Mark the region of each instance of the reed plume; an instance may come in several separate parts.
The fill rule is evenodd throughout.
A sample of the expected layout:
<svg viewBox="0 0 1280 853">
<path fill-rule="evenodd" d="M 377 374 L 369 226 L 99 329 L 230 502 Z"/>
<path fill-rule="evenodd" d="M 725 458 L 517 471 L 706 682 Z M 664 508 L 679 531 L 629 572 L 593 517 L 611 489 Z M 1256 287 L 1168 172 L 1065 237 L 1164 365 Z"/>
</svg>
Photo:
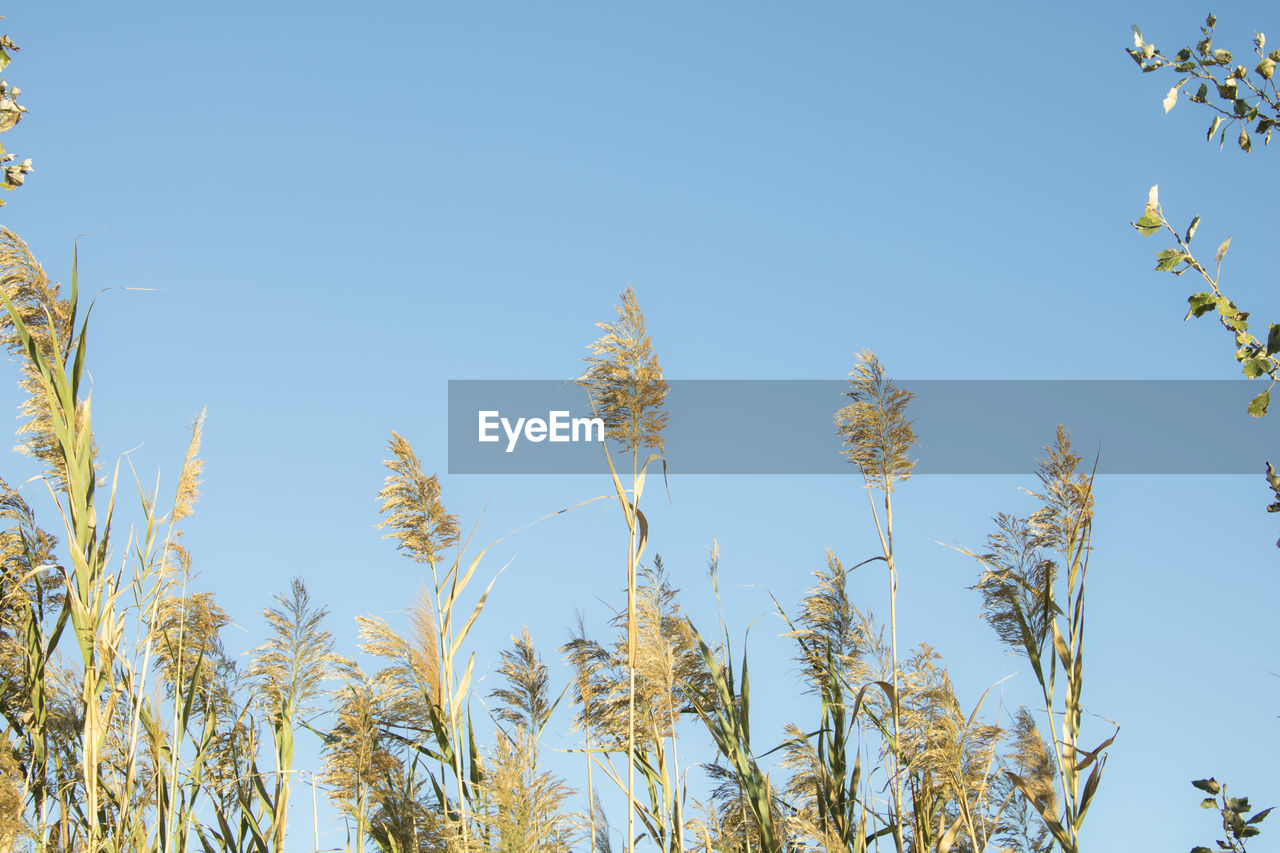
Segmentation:
<svg viewBox="0 0 1280 853">
<path fill-rule="evenodd" d="M 1042 690 L 1043 707 L 1053 740 L 1053 771 L 1060 799 L 1046 795 L 1044 769 L 1037 760 L 1027 764 L 1036 771 L 1029 777 L 1007 770 L 1009 779 L 1040 818 L 1063 853 L 1078 853 L 1080 828 L 1100 781 L 1114 734 L 1090 751 L 1078 745 L 1083 715 L 1085 587 L 1091 553 L 1094 506 L 1093 475 L 1080 469 L 1081 457 L 1073 451 L 1067 431 L 1060 425 L 1036 472 L 1041 487 L 1031 495 L 1041 506 L 1025 519 L 996 515 L 997 531 L 988 537 L 989 552 L 981 555 L 959 549 L 980 561 L 984 569 L 975 588 L 983 595 L 984 616 L 1002 641 L 1028 660 Z M 1025 746 L 1040 736 L 1030 727 L 1019 740 Z M 1058 693 L 1059 678 L 1065 681 L 1065 691 Z"/>
<path fill-rule="evenodd" d="M 254 683 L 272 728 L 276 766 L 276 776 L 271 844 L 274 853 L 283 853 L 289 802 L 292 787 L 295 723 L 314 709 L 321 683 L 331 677 L 334 667 L 343 661 L 335 652 L 332 634 L 323 624 L 329 610 L 313 605 L 302 578 L 291 580 L 289 595 L 276 595 L 278 606 L 264 611 L 271 633 L 255 652 L 249 674 Z"/>
</svg>

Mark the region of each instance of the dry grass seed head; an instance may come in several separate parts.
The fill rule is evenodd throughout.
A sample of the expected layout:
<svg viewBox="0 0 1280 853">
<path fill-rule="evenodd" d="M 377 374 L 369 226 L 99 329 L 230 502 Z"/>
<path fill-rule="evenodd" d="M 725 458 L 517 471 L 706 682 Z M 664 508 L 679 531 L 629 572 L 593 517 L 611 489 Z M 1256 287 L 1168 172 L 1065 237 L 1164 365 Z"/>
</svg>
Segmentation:
<svg viewBox="0 0 1280 853">
<path fill-rule="evenodd" d="M 581 816 L 566 812 L 567 802 L 576 792 L 556 775 L 539 769 L 536 762 L 535 734 L 520 726 L 507 736 L 498 738 L 493 752 L 494 768 L 485 775 L 483 784 L 490 807 L 476 817 L 491 832 L 489 849 L 513 853 L 569 853 L 581 836 Z"/>
<path fill-rule="evenodd" d="M 518 637 L 512 637 L 513 647 L 502 651 L 498 674 L 504 678 L 507 686 L 494 689 L 489 695 L 500 703 L 495 713 L 498 719 L 517 727 L 523 727 L 536 737 L 549 719 L 551 711 L 548 670 L 537 654 L 526 626 Z"/>
<path fill-rule="evenodd" d="M 385 517 L 378 527 L 391 527 L 393 531 L 386 536 L 399 540 L 398 548 L 418 562 L 433 565 L 443 559 L 439 552 L 456 544 L 460 538 L 457 517 L 446 512 L 441 501 L 441 488 L 436 475 L 427 476 L 408 441 L 394 431 L 389 446 L 394 458 L 383 463 L 391 472 L 379 494 L 382 504 L 380 511 Z"/>
<path fill-rule="evenodd" d="M 835 676 L 847 685 L 863 683 L 870 680 L 871 670 L 862 659 L 874 645 L 867 618 L 850 600 L 847 593 L 848 571 L 832 550 L 827 550 L 825 568 L 812 573 L 817 581 L 802 600 L 797 629 L 784 635 L 798 640 L 800 652 L 796 659 L 803 667 L 810 692 L 820 691 L 827 678 L 827 652 L 829 648 L 836 671 Z"/>
<path fill-rule="evenodd" d="M 196 593 L 185 596 L 167 596 L 158 603 L 154 632 L 158 639 L 156 647 L 156 662 L 168 694 L 172 696 L 175 690 L 185 698 L 194 688 L 198 700 L 193 704 L 202 709 L 215 702 L 224 707 L 230 702 L 227 678 L 234 664 L 227 660 L 219 632 L 231 620 L 215 601 L 213 593 Z M 199 684 L 192 684 L 196 662 L 200 661 Z"/>
<path fill-rule="evenodd" d="M 360 818 L 367 816 L 361 809 L 367 810 L 387 778 L 400 772 L 399 760 L 384 746 L 381 722 L 384 718 L 384 696 L 380 686 L 352 663 L 343 667 L 344 686 L 333 691 L 334 708 L 336 719 L 325 740 L 323 782 L 330 787 L 330 797 L 347 813 Z"/>
<path fill-rule="evenodd" d="M 0 522 L 8 526 L 0 532 L 0 636 L 18 643 L 23 642 L 15 633 L 29 607 L 34 607 L 38 617 L 47 615 L 61 607 L 63 592 L 63 577 L 56 561 L 57 538 L 37 527 L 32 510 L 19 493 L 0 477 Z"/>
<path fill-rule="evenodd" d="M 1047 535 L 1044 527 L 1004 513 L 995 516 L 996 532 L 988 536 L 988 552 L 979 558 L 984 568 L 979 581 L 973 588 L 982 594 L 984 617 L 1002 642 L 1019 654 L 1025 654 L 1028 648 L 1041 650 L 1046 640 L 1051 622 L 1060 610 L 1053 601 L 1052 588 L 1057 576 L 1058 564 L 1043 553 L 1042 549 L 1052 544 L 1052 538 Z"/>
<path fill-rule="evenodd" d="M 598 340 L 589 346 L 588 369 L 576 382 L 588 390 L 592 404 L 605 424 L 607 433 L 624 451 L 637 452 L 642 446 L 661 452 L 664 447 L 663 431 L 669 419 L 663 404 L 669 390 L 645 327 L 644 317 L 632 288 L 628 287 L 621 295 L 622 304 L 616 307 L 617 322 L 597 324 L 604 332 Z"/>
<path fill-rule="evenodd" d="M 331 676 L 334 667 L 344 661 L 334 651 L 334 642 L 331 632 L 323 626 L 328 608 L 313 606 L 308 591 L 300 577 L 291 582 L 290 593 L 275 595 L 280 607 L 267 609 L 264 613 L 270 627 L 270 636 L 256 651 L 250 669 L 250 676 L 257 684 L 272 717 L 293 718 L 313 710 L 312 701 L 319 691 L 319 685 Z"/>
<path fill-rule="evenodd" d="M 574 701 L 589 707 L 594 699 L 596 684 L 601 668 L 608 665 L 608 653 L 600 644 L 587 636 L 584 615 L 580 609 L 575 614 L 575 628 L 569 640 L 559 648 L 574 671 Z"/>
<path fill-rule="evenodd" d="M 172 515 L 172 522 L 177 522 L 191 515 L 199 498 L 200 477 L 204 467 L 204 460 L 198 457 L 206 411 L 202 411 L 194 420 L 191 427 L 191 437 L 179 478 Z"/>
<path fill-rule="evenodd" d="M 424 728 L 430 726 L 430 718 L 424 700 L 435 705 L 437 709 L 443 709 L 444 693 L 440 672 L 434 604 L 426 588 L 420 590 L 409 615 L 412 640 L 399 635 L 385 620 L 375 617 L 357 617 L 361 651 L 390 662 L 373 677 L 385 693 L 388 712 L 393 719 Z"/>
<path fill-rule="evenodd" d="M 984 839 L 995 827 L 986 817 L 991 798 L 996 747 L 1002 736 L 1001 728 L 965 714 L 956 696 L 946 669 L 939 664 L 940 657 L 925 644 L 919 650 L 904 666 L 901 687 L 902 704 L 901 721 L 906 772 L 926 788 L 944 795 L 953 808 L 963 803 L 974 819 L 975 829 Z"/>
<path fill-rule="evenodd" d="M 681 713 L 692 710 L 690 691 L 698 691 L 706 698 L 714 695 L 710 677 L 687 620 L 676 603 L 677 590 L 671 586 L 660 558 L 656 556 L 653 566 L 641 566 L 637 580 L 637 627 L 635 712 L 639 731 L 654 739 L 672 736 L 673 719 Z M 600 667 L 599 676 L 593 683 L 594 696 L 591 723 L 597 735 L 621 744 L 626 744 L 630 674 L 627 664 L 626 613 L 619 613 L 610 622 L 619 631 L 608 655 L 607 664 Z"/>
<path fill-rule="evenodd" d="M 853 401 L 835 414 L 837 428 L 844 441 L 844 453 L 853 464 L 857 465 L 871 486 L 891 491 L 895 482 L 907 480 L 915 464 L 908 454 L 917 443 L 912 424 L 906 417 L 907 406 L 914 394 L 898 387 L 885 376 L 883 366 L 877 357 L 868 350 L 862 350 L 848 380 L 849 390 L 844 394 Z"/>
<path fill-rule="evenodd" d="M 1066 548 L 1070 541 L 1080 541 L 1091 524 L 1094 505 L 1091 476 L 1078 470 L 1082 458 L 1072 451 L 1069 434 L 1060 424 L 1056 429 L 1056 443 L 1046 446 L 1047 456 L 1038 461 L 1037 476 L 1041 484 L 1041 490 L 1033 495 L 1045 504 L 1041 509 L 1032 515 L 1030 521 L 1042 538 L 1046 546 L 1060 550 Z"/>
<path fill-rule="evenodd" d="M 59 284 L 51 283 L 23 240 L 6 228 L 0 227 L 0 287 L 13 304 L 41 354 L 51 363 L 62 364 L 73 346 L 72 308 L 70 300 L 61 297 Z M 18 430 L 20 451 L 45 463 L 59 482 L 65 480 L 52 419 L 53 415 L 39 372 L 27 353 L 9 315 L 0 311 L 0 342 L 11 352 L 22 357 L 22 376 L 19 385 L 26 396 L 19 413 L 28 420 Z M 82 402 L 76 417 L 82 419 L 87 416 L 87 402 Z"/>
<path fill-rule="evenodd" d="M 0 850 L 9 850 L 16 849 L 17 842 L 21 839 L 31 838 L 31 828 L 23 819 L 25 794 L 28 787 L 22 770 L 7 744 L 0 745 Z"/>
<path fill-rule="evenodd" d="M 1058 808 L 1055 782 L 1057 774 L 1055 762 L 1047 745 L 1039 732 L 1033 716 L 1025 707 L 1020 707 L 1015 716 L 1012 735 L 1014 749 L 1006 760 L 1026 783 L 1035 801 L 1049 813 L 1056 813 Z"/>
</svg>

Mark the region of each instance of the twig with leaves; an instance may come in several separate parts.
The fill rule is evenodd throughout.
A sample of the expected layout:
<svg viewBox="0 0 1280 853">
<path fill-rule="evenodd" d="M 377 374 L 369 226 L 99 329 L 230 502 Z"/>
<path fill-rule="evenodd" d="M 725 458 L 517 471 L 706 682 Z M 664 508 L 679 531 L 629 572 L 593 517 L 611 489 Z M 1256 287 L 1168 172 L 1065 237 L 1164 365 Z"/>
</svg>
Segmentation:
<svg viewBox="0 0 1280 853">
<path fill-rule="evenodd" d="M 1138 26 L 1133 25 L 1134 47 L 1126 49 L 1144 73 L 1170 67 L 1183 76 L 1164 96 L 1163 105 L 1166 114 L 1173 109 L 1183 86 L 1201 80 L 1196 91 L 1187 96 L 1191 102 L 1205 105 L 1216 113 L 1206 135 L 1208 141 L 1218 133 L 1220 148 L 1224 145 L 1228 130 L 1239 124 L 1237 143 L 1246 154 L 1252 150 L 1252 138 L 1248 131 L 1248 123 L 1257 121 L 1253 132 L 1263 136 L 1264 145 L 1269 144 L 1272 130 L 1280 123 L 1280 99 L 1273 79 L 1280 56 L 1280 49 L 1265 53 L 1266 38 L 1262 32 L 1255 33 L 1254 48 L 1258 61 L 1251 73 L 1243 64 L 1233 65 L 1234 57 L 1230 50 L 1213 47 L 1217 17 L 1210 13 L 1201 29 L 1202 37 L 1195 45 L 1181 48 L 1172 60 L 1165 57 L 1152 43 L 1146 42 Z"/>
<path fill-rule="evenodd" d="M 1227 785 L 1212 778 L 1192 781 L 1192 785 L 1210 795 L 1202 800 L 1201 807 L 1207 809 L 1218 809 L 1226 838 L 1215 841 L 1218 850 L 1226 850 L 1242 853 L 1246 850 L 1246 839 L 1257 836 L 1260 832 L 1259 825 L 1273 809 L 1267 808 L 1248 817 L 1252 809 L 1247 797 L 1228 797 L 1226 791 Z M 1213 853 L 1213 849 L 1203 846 L 1195 846 L 1190 853 Z"/>
<path fill-rule="evenodd" d="M 1271 380 L 1265 390 L 1255 396 L 1246 408 L 1251 417 L 1266 417 L 1271 399 L 1271 391 L 1280 379 L 1280 324 L 1269 323 L 1265 342 L 1249 333 L 1249 313 L 1241 310 L 1220 289 L 1222 263 L 1230 247 L 1231 237 L 1220 243 L 1215 254 L 1213 274 L 1192 254 L 1190 244 L 1199 227 L 1201 217 L 1195 216 L 1184 231 L 1176 230 L 1166 218 L 1160 205 L 1157 185 L 1150 189 L 1143 216 L 1131 224 L 1144 236 L 1151 236 L 1163 230 L 1172 235 L 1177 248 L 1164 249 L 1157 253 L 1156 271 L 1167 271 L 1178 277 L 1189 271 L 1197 272 L 1210 288 L 1188 296 L 1189 308 L 1184 320 L 1216 312 L 1221 325 L 1233 337 L 1236 347 L 1233 358 L 1240 364 L 1243 374 L 1250 379 L 1266 377 Z M 1273 513 L 1280 512 L 1280 479 L 1270 462 L 1266 462 L 1266 480 L 1276 499 L 1267 509 Z"/>
</svg>

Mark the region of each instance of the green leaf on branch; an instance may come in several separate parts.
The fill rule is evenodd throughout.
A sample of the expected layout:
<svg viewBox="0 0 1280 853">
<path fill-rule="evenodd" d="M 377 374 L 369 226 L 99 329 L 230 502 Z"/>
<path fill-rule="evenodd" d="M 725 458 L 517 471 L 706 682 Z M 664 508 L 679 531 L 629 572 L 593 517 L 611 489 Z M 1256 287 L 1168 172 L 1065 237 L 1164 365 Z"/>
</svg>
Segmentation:
<svg viewBox="0 0 1280 853">
<path fill-rule="evenodd" d="M 1141 218 L 1137 222 L 1131 223 L 1143 236 L 1150 236 L 1158 232 L 1161 227 L 1161 223 L 1158 217 L 1148 212 Z"/>
<path fill-rule="evenodd" d="M 1247 378 L 1253 379 L 1268 374 L 1273 364 L 1269 358 L 1254 358 L 1244 362 L 1243 371 Z"/>
<path fill-rule="evenodd" d="M 1230 237 L 1221 243 L 1216 252 L 1216 261 L 1220 264 L 1226 255 L 1232 238 Z"/>
<path fill-rule="evenodd" d="M 1217 131 L 1223 120 L 1222 116 L 1216 116 L 1213 121 L 1206 135 L 1206 141 L 1211 141 L 1212 137 Z"/>
<path fill-rule="evenodd" d="M 1267 413 L 1270 401 L 1270 388 L 1257 396 L 1248 406 L 1248 414 L 1254 417 L 1264 417 Z"/>
<path fill-rule="evenodd" d="M 1240 132 L 1238 143 L 1241 149 L 1247 153 L 1251 152 L 1251 141 L 1246 128 L 1242 126 Z"/>
<path fill-rule="evenodd" d="M 1274 74 L 1276 66 L 1276 61 L 1268 57 L 1260 61 L 1254 70 L 1266 80 L 1271 80 Z"/>
<path fill-rule="evenodd" d="M 1188 244 L 1190 243 L 1198 227 L 1200 220 L 1200 216 L 1195 216 L 1185 232 L 1184 242 Z"/>
<path fill-rule="evenodd" d="M 1184 261 L 1187 257 L 1184 253 L 1175 249 L 1167 249 L 1157 253 L 1157 264 L 1154 269 L 1157 271 L 1171 271 L 1180 263 Z"/>
<path fill-rule="evenodd" d="M 1208 779 L 1196 780 L 1192 782 L 1193 786 L 1210 794 L 1215 795 L 1219 793 L 1221 789 L 1221 785 L 1212 776 Z M 1211 22 L 1209 25 L 1212 26 Z"/>
<path fill-rule="evenodd" d="M 1194 294 L 1188 298 L 1190 308 L 1187 315 L 1184 320 L 1193 317 L 1199 317 L 1215 308 L 1216 306 L 1217 297 L 1210 293 L 1206 292 L 1203 292 Z"/>
<path fill-rule="evenodd" d="M 1266 350 L 1266 355 L 1272 355 L 1280 351 L 1280 324 L 1271 323 L 1269 326 Z"/>
<path fill-rule="evenodd" d="M 1247 319 L 1249 315 L 1247 311 L 1242 313 L 1232 301 L 1224 297 L 1217 297 L 1217 309 L 1222 316 L 1222 323 L 1233 331 L 1242 332 L 1248 329 Z"/>
</svg>

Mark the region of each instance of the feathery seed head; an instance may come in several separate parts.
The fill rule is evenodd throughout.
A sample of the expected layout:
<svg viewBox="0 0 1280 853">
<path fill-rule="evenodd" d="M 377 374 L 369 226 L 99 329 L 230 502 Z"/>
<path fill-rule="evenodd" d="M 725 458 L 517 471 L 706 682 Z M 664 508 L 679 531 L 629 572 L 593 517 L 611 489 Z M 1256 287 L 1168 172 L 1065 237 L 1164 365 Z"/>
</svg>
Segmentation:
<svg viewBox="0 0 1280 853">
<path fill-rule="evenodd" d="M 1091 476 L 1077 470 L 1082 458 L 1072 451 L 1069 433 L 1059 424 L 1054 444 L 1046 446 L 1047 457 L 1039 461 L 1037 476 L 1042 485 L 1042 491 L 1033 495 L 1045 504 L 1040 510 L 1031 516 L 1030 523 L 1046 538 L 1046 544 L 1060 549 L 1091 525 L 1094 501 Z"/>
<path fill-rule="evenodd" d="M 536 736 L 549 719 L 553 704 L 549 696 L 549 669 L 539 658 L 533 645 L 527 625 L 519 637 L 513 637 L 513 648 L 501 651 L 502 663 L 497 671 L 506 680 L 506 686 L 492 690 L 490 696 L 501 703 L 495 712 L 498 718 L 514 726 L 523 727 Z"/>
<path fill-rule="evenodd" d="M 179 479 L 172 516 L 172 520 L 176 522 L 191 515 L 199 495 L 198 487 L 200 483 L 199 478 L 204 468 L 204 460 L 198 457 L 206 411 L 202 411 L 193 422 L 191 429 L 192 435 Z"/>
<path fill-rule="evenodd" d="M 625 451 L 637 453 L 642 446 L 662 452 L 664 446 L 663 431 L 669 418 L 663 406 L 669 389 L 645 328 L 645 321 L 633 288 L 629 287 L 621 295 L 622 304 L 616 307 L 618 318 L 615 323 L 597 323 L 605 333 L 589 347 L 591 355 L 585 359 L 589 366 L 576 383 L 587 389 L 593 406 L 604 421 L 607 433 Z"/>
<path fill-rule="evenodd" d="M 314 606 L 301 577 L 292 580 L 289 595 L 275 595 L 279 608 L 268 608 L 263 614 L 270 626 L 270 636 L 254 652 L 249 675 L 258 686 L 258 694 L 264 701 L 272 719 L 292 720 L 304 715 L 311 710 L 321 683 L 331 677 L 334 668 L 343 661 L 335 652 L 333 634 L 323 625 L 328 608 Z"/>
<path fill-rule="evenodd" d="M 61 296 L 59 284 L 49 282 L 43 270 L 23 240 L 8 229 L 0 227 L 0 287 L 14 306 L 40 352 L 51 363 L 62 363 L 73 347 L 73 303 Z M 27 421 L 17 430 L 22 442 L 17 449 L 47 464 L 57 479 L 65 479 L 52 419 L 54 415 L 40 375 L 6 310 L 0 314 L 0 344 L 22 358 L 23 375 L 18 384 L 27 396 L 19 411 Z"/>
<path fill-rule="evenodd" d="M 1020 707 L 1014 718 L 1013 735 L 1014 750 L 1010 761 L 1026 784 L 1033 800 L 1050 813 L 1056 813 L 1058 809 L 1056 790 L 1056 769 L 1049 747 L 1042 737 L 1032 714 L 1024 707 Z"/>
<path fill-rule="evenodd" d="M 853 464 L 857 465 L 871 486 L 887 491 L 892 491 L 894 482 L 907 480 L 913 470 L 914 462 L 908 455 L 917 442 L 912 423 L 906 416 L 907 405 L 914 395 L 898 387 L 885 376 L 883 365 L 873 353 L 865 349 L 859 354 L 856 366 L 849 374 L 849 390 L 845 393 L 853 402 L 837 411 L 835 418 L 838 432 L 844 439 L 844 453 Z"/>
<path fill-rule="evenodd" d="M 416 561 L 433 565 L 443 559 L 439 552 L 456 544 L 459 539 L 457 516 L 446 512 L 440 498 L 441 488 L 436 475 L 427 476 L 408 441 L 394 431 L 388 446 L 396 458 L 383 462 L 391 472 L 379 494 L 382 504 L 380 511 L 385 517 L 378 528 L 391 526 L 392 532 L 386 536 L 399 540 L 399 548 Z"/>
</svg>

